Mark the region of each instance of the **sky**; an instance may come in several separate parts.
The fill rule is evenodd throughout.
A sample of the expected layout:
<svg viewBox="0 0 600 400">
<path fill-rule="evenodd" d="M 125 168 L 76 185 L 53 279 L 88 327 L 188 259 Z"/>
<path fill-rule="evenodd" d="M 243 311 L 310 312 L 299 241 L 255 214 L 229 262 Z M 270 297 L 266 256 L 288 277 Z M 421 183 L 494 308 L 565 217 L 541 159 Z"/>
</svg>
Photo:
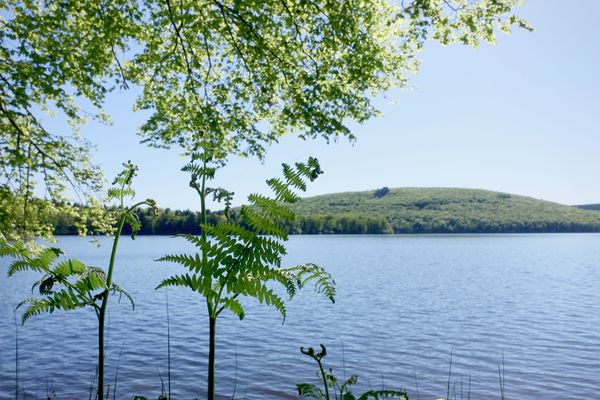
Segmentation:
<svg viewBox="0 0 600 400">
<path fill-rule="evenodd" d="M 268 149 L 265 160 L 235 158 L 217 175 L 215 184 L 236 192 L 234 205 L 242 204 L 249 193 L 266 192 L 265 179 L 280 175 L 281 162 L 294 163 L 315 155 L 320 161 L 325 174 L 308 187 L 306 196 L 337 192 L 371 190 L 382 187 L 445 187 L 478 188 L 511 193 L 567 204 L 600 203 L 600 76 L 600 25 L 596 22 L 600 11 L 600 1 L 529 0 L 516 11 L 536 29 L 533 33 L 516 29 L 512 35 L 499 34 L 496 46 L 485 44 L 475 49 L 458 45 L 442 46 L 432 42 L 421 53 L 422 69 L 410 82 L 412 88 L 392 91 L 376 101 L 384 116 L 351 126 L 357 139 L 353 144 L 344 139 L 328 145 L 322 140 L 304 142 L 290 134 Z M 101 165 L 108 180 L 115 175 L 124 161 L 131 160 L 141 168 L 135 185 L 140 198 L 151 197 L 163 208 L 199 210 L 198 198 L 188 186 L 188 176 L 179 170 L 186 162 L 174 150 L 152 149 L 140 144 L 136 133 L 144 118 L 144 114 L 131 112 L 134 95 L 130 92 L 110 94 L 105 108 L 114 122 L 109 126 L 91 122 L 82 129 L 83 135 L 97 145 L 93 161 Z"/>
</svg>

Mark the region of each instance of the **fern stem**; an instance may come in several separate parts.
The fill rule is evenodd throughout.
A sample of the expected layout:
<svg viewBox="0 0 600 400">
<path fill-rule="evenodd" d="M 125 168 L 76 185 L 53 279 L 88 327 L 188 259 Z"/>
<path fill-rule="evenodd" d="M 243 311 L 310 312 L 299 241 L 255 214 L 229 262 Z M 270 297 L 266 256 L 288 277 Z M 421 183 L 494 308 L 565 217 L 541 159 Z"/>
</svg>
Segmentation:
<svg viewBox="0 0 600 400">
<path fill-rule="evenodd" d="M 319 366 L 325 390 L 325 396 L 326 400 L 330 400 L 329 392 L 325 374 L 324 369 L 322 363 L 320 359 L 317 360 Z"/>
<path fill-rule="evenodd" d="M 167 342 L 168 372 L 168 399 L 171 400 L 171 350 L 170 327 L 169 305 L 168 292 L 168 287 L 166 287 L 165 290 L 166 301 L 167 331 Z"/>
<path fill-rule="evenodd" d="M 16 310 L 13 311 L 15 330 L 15 400 L 18 400 L 19 390 L 19 347 L 18 326 L 16 316 Z"/>
<path fill-rule="evenodd" d="M 215 333 L 216 327 L 216 317 L 217 319 L 216 307 L 212 306 L 211 302 L 207 299 L 206 303 L 209 319 L 209 345 L 208 368 L 207 396 L 209 400 L 215 400 L 215 343 L 216 337 Z M 204 243 L 207 237 L 205 227 L 207 222 L 206 211 L 206 175 L 204 172 L 202 175 L 200 187 L 194 181 L 191 185 L 197 192 L 200 198 L 201 208 L 200 222 L 201 228 L 201 238 Z M 203 264 L 207 264 L 207 257 L 204 251 L 202 255 Z M 203 160 L 203 169 L 205 169 L 207 164 L 205 157 Z"/>
<path fill-rule="evenodd" d="M 201 188 L 198 192 L 200 197 L 201 205 L 201 237 L 204 241 L 206 238 L 206 234 L 204 226 L 207 222 L 206 211 L 206 175 L 202 174 Z M 207 164 L 204 160 L 203 166 L 205 169 Z M 203 253 L 203 259 L 205 256 Z"/>
<path fill-rule="evenodd" d="M 126 218 L 128 212 L 122 212 L 120 217 L 118 226 L 113 243 L 107 276 L 106 281 L 106 288 L 103 294 L 99 315 L 98 346 L 99 367 L 98 376 L 98 400 L 104 400 L 104 360 L 105 356 L 104 351 L 104 334 L 105 318 L 110 288 L 114 266 L 114 263 L 119 240 Z"/>
<path fill-rule="evenodd" d="M 148 203 L 147 200 L 139 202 L 125 210 L 123 210 L 123 196 L 121 196 L 121 213 L 117 229 L 113 243 L 106 280 L 106 288 L 103 293 L 101 306 L 98 313 L 99 326 L 98 335 L 99 335 L 98 340 L 99 345 L 98 352 L 99 361 L 98 382 L 98 400 L 104 400 L 104 394 L 103 390 L 104 380 L 104 362 L 105 358 L 104 349 L 104 334 L 105 318 L 109 295 L 112 282 L 112 278 L 119 240 L 125 223 L 129 214 L 131 214 L 136 208 Z"/>
<path fill-rule="evenodd" d="M 208 376 L 208 400 L 215 400 L 215 361 L 216 327 L 216 317 L 210 317 L 209 338 L 209 353 Z"/>
</svg>

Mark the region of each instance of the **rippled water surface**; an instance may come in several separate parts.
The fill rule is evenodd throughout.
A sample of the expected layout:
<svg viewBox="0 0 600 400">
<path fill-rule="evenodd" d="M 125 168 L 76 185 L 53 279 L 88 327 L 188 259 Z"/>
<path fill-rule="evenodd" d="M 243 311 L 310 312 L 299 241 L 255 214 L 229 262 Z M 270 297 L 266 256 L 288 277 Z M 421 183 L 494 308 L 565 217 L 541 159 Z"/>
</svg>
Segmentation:
<svg viewBox="0 0 600 400">
<path fill-rule="evenodd" d="M 427 399 L 446 396 L 450 355 L 453 350 L 450 390 L 466 399 L 470 384 L 471 399 L 500 398 L 498 368 L 504 355 L 505 394 L 508 399 L 600 399 L 600 234 L 554 234 L 550 235 L 359 236 L 292 236 L 286 265 L 310 260 L 327 267 L 335 276 L 338 286 L 337 304 L 330 304 L 307 289 L 290 304 L 285 325 L 276 311 L 251 301 L 246 302 L 247 317 L 241 322 L 229 314 L 218 323 L 217 368 L 218 392 L 222 399 L 249 399 L 295 399 L 295 383 L 316 382 L 315 365 L 298 351 L 300 346 L 326 344 L 329 354 L 325 360 L 340 376 L 358 373 L 360 389 L 405 387 L 413 399 Z M 152 261 L 165 254 L 192 250 L 183 240 L 164 237 L 144 237 L 123 240 L 114 278 L 136 298 L 136 311 L 112 297 L 109 316 L 107 375 L 112 393 L 118 365 L 117 398 L 130 399 L 134 393 L 156 398 L 161 390 L 161 376 L 167 386 L 167 335 L 165 291 L 153 291 L 158 282 L 179 268 Z M 18 330 L 21 385 L 32 398 L 45 398 L 47 388 L 56 392 L 58 399 L 88 399 L 95 368 L 96 346 L 96 319 L 91 309 L 32 318 Z M 169 289 L 172 354 L 171 386 L 174 399 L 190 399 L 204 396 L 208 330 L 205 304 L 186 289 Z M 7 259 L 0 263 L 0 399 L 15 398 L 15 330 L 12 309 L 27 295 L 36 274 L 22 274 L 6 280 Z M 79 257 L 92 265 L 103 266 L 108 261 L 109 241 L 103 238 L 101 248 L 93 248 L 85 238 L 65 237 L 58 243 L 72 256 Z"/>
</svg>

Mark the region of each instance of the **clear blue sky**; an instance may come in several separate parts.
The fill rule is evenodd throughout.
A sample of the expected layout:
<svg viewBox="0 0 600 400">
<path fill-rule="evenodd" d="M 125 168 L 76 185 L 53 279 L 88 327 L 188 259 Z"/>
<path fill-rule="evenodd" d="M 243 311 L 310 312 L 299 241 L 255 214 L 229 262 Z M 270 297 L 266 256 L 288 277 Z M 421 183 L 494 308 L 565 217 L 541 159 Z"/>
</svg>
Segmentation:
<svg viewBox="0 0 600 400">
<path fill-rule="evenodd" d="M 431 42 L 421 54 L 422 66 L 420 73 L 412 80 L 413 89 L 394 91 L 380 101 L 384 116 L 353 128 L 358 139 L 353 145 L 344 140 L 327 145 L 322 141 L 303 142 L 291 135 L 270 148 L 264 164 L 255 159 L 234 159 L 217 177 L 217 184 L 236 192 L 235 204 L 241 204 L 248 193 L 265 190 L 264 180 L 279 173 L 280 163 L 306 159 L 310 155 L 318 157 L 326 174 L 308 189 L 307 195 L 374 189 L 380 187 L 458 187 L 481 188 L 530 196 L 567 204 L 600 202 L 600 25 L 597 21 L 600 11 L 600 0 L 563 1 L 555 0 L 528 0 L 519 11 L 537 30 L 533 33 L 517 30 L 511 35 L 500 35 L 496 46 L 484 45 L 477 49 L 453 45 L 444 47 Z M 139 197 L 154 197 L 161 207 L 199 209 L 197 199 L 187 185 L 187 176 L 179 171 L 185 160 L 172 151 L 147 148 L 140 144 L 135 132 L 145 116 L 130 111 L 133 98 L 131 93 L 112 94 L 106 107 L 114 122 L 111 127 L 90 123 L 83 128 L 84 135 L 99 146 L 94 160 L 101 165 L 110 179 L 124 161 L 130 159 L 141 167 L 137 185 Z"/>
</svg>

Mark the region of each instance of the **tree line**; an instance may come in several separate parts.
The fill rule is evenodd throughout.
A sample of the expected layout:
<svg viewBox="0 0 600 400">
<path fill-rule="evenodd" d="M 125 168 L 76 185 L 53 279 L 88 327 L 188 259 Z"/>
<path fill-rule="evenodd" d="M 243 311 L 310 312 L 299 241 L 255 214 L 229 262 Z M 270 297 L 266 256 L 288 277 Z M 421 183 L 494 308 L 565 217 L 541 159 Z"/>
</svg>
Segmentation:
<svg viewBox="0 0 600 400">
<path fill-rule="evenodd" d="M 297 215 L 293 221 L 288 221 L 283 224 L 289 234 L 406 234 L 481 233 L 517 233 L 572 232 L 600 232 L 600 224 L 592 222 L 556 220 L 551 218 L 525 221 L 509 220 L 499 220 L 483 216 L 459 219 L 418 215 L 417 213 L 408 213 L 390 218 L 383 216 L 367 216 L 349 213 L 341 215 L 326 214 L 322 215 Z M 142 225 L 138 235 L 166 235 L 187 234 L 198 235 L 202 232 L 200 228 L 201 212 L 190 210 L 161 209 L 155 214 L 150 208 L 142 208 L 136 211 Z M 78 231 L 77 222 L 72 215 L 62 214 L 53 221 L 55 235 L 76 235 Z M 207 211 L 207 223 L 213 225 L 225 222 L 227 218 L 223 211 Z M 238 209 L 229 212 L 229 220 L 243 225 Z M 123 233 L 129 234 L 131 230 L 126 226 Z M 92 228 L 88 226 L 88 231 L 93 232 Z"/>
</svg>

